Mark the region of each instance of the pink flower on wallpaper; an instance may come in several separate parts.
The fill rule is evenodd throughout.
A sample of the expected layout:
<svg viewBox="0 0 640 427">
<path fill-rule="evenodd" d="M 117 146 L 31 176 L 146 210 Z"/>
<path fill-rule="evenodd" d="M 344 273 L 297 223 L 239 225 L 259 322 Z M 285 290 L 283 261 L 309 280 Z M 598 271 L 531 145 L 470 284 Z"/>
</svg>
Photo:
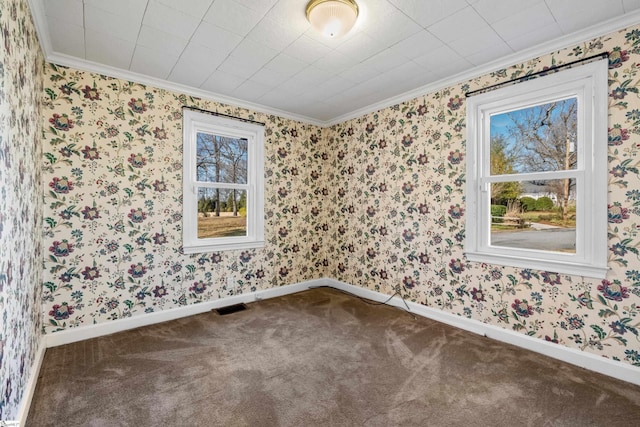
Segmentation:
<svg viewBox="0 0 640 427">
<path fill-rule="evenodd" d="M 611 223 L 620 224 L 624 220 L 629 219 L 629 209 L 621 206 L 620 202 L 616 202 L 612 205 L 608 205 L 608 222 Z"/>
<path fill-rule="evenodd" d="M 153 131 L 154 137 L 155 138 L 161 140 L 165 140 L 168 138 L 166 130 L 163 128 L 156 127 Z"/>
<path fill-rule="evenodd" d="M 85 207 L 81 212 L 83 215 L 83 219 L 90 220 L 96 220 L 96 219 L 100 218 L 99 212 L 97 208 L 93 207 L 85 206 Z"/>
<path fill-rule="evenodd" d="M 526 300 L 522 300 L 516 299 L 512 305 L 511 306 L 512 308 L 518 316 L 524 317 L 528 317 L 534 313 L 533 310 L 532 306 L 528 305 L 527 301 Z"/>
<path fill-rule="evenodd" d="M 85 159 L 90 160 L 96 160 L 100 158 L 99 153 L 99 151 L 94 147 L 85 146 L 85 148 L 81 150 Z"/>
<path fill-rule="evenodd" d="M 83 272 L 82 270 L 83 279 L 86 280 L 94 280 L 99 277 L 101 277 L 99 271 L 97 267 L 92 267 L 86 266 L 84 270 Z"/>
<path fill-rule="evenodd" d="M 50 247 L 49 246 L 49 251 L 53 253 L 53 255 L 63 257 L 69 256 L 72 251 L 73 253 L 73 245 L 65 239 L 61 241 L 54 241 Z"/>
<path fill-rule="evenodd" d="M 597 288 L 603 295 L 607 299 L 619 302 L 626 298 L 630 297 L 627 287 L 622 286 L 620 282 L 615 279 L 613 283 L 607 280 L 602 280 L 601 284 Z"/>
<path fill-rule="evenodd" d="M 147 105 L 140 98 L 136 99 L 132 97 L 128 103 L 128 105 L 134 113 L 136 113 L 140 114 L 146 111 L 147 109 Z"/>
<path fill-rule="evenodd" d="M 128 159 L 128 161 L 133 167 L 137 168 L 141 168 L 146 165 L 147 161 L 141 154 L 134 154 L 132 153 Z"/>
<path fill-rule="evenodd" d="M 61 304 L 54 304 L 48 314 L 56 320 L 64 320 L 68 319 L 70 315 L 74 313 L 74 307 L 69 305 L 66 301 Z"/>
<path fill-rule="evenodd" d="M 74 187 L 73 182 L 69 181 L 67 177 L 64 176 L 60 178 L 56 177 L 55 176 L 49 184 L 49 187 L 53 189 L 54 192 L 61 194 L 66 194 L 75 188 Z"/>
<path fill-rule="evenodd" d="M 48 120 L 53 126 L 56 129 L 63 131 L 68 131 L 74 127 L 73 120 L 69 118 L 67 114 L 61 114 L 54 113 L 52 117 Z"/>
<path fill-rule="evenodd" d="M 147 273 L 147 269 L 142 263 L 138 263 L 136 264 L 132 264 L 128 270 L 128 274 L 129 274 L 134 278 L 139 278 L 143 276 Z"/>
<path fill-rule="evenodd" d="M 127 215 L 131 222 L 136 223 L 140 223 L 144 221 L 147 217 L 147 214 L 141 209 L 137 208 L 139 209 L 131 209 L 129 214 Z"/>
<path fill-rule="evenodd" d="M 543 271 L 541 274 L 544 283 L 552 285 L 557 284 L 561 284 L 561 276 L 556 273 Z"/>
<path fill-rule="evenodd" d="M 84 92 L 84 97 L 85 99 L 94 100 L 100 100 L 100 95 L 98 89 L 94 87 L 93 88 L 87 85 L 84 86 L 86 87 L 82 89 L 83 94 Z"/>
</svg>

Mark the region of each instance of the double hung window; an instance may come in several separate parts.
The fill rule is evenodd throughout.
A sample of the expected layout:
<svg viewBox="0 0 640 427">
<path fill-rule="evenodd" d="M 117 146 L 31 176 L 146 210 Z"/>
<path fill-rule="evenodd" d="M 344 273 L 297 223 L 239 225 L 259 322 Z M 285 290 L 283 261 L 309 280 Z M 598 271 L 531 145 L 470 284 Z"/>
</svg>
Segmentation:
<svg viewBox="0 0 640 427">
<path fill-rule="evenodd" d="M 264 128 L 260 125 L 213 115 L 202 112 L 185 109 L 183 116 L 183 252 L 194 253 L 218 250 L 254 248 L 264 246 L 264 203 L 263 186 Z"/>
<path fill-rule="evenodd" d="M 468 260 L 602 278 L 606 275 L 607 234 L 607 61 L 598 61 L 468 98 L 467 107 L 467 223 L 465 250 Z"/>
</svg>

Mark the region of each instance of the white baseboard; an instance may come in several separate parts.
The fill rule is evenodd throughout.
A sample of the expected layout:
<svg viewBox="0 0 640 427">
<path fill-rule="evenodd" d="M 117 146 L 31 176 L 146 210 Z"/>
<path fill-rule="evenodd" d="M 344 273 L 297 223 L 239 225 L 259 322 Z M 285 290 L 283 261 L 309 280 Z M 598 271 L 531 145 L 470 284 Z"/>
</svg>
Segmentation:
<svg viewBox="0 0 640 427">
<path fill-rule="evenodd" d="M 236 304 L 245 303 L 287 295 L 303 291 L 315 286 L 324 286 L 329 282 L 324 279 L 315 279 L 290 285 L 227 297 L 216 300 L 136 316 L 112 321 L 69 329 L 45 335 L 47 347 L 53 347 L 111 334 L 131 329 L 163 322 L 202 313 L 215 309 Z"/>
<path fill-rule="evenodd" d="M 16 421 L 5 421 L 5 426 L 15 426 L 17 427 L 26 425 L 26 421 L 28 416 L 31 403 L 34 395 L 39 374 L 46 350 L 46 337 L 43 336 L 36 353 L 33 365 L 31 367 L 31 372 L 19 407 Z"/>
<path fill-rule="evenodd" d="M 580 350 L 549 342 L 513 331 L 459 316 L 412 302 L 406 302 L 412 313 L 434 320 L 499 341 L 507 343 L 538 353 L 599 373 L 634 384 L 640 385 L 640 369 L 626 363 L 610 359 Z M 390 296 L 381 293 L 332 279 L 324 279 L 325 285 L 354 294 L 358 296 L 379 302 L 387 301 Z M 405 302 L 399 297 L 393 297 L 387 304 L 393 306 L 406 309 Z"/>
</svg>

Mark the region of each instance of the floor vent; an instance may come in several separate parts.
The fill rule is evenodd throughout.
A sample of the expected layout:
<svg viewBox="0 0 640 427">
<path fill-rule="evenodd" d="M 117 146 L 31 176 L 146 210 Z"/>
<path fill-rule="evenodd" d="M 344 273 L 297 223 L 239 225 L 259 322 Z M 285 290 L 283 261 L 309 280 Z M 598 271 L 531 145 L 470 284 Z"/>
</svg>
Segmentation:
<svg viewBox="0 0 640 427">
<path fill-rule="evenodd" d="M 212 310 L 218 313 L 220 315 L 226 315 L 241 311 L 243 311 L 247 309 L 246 305 L 242 303 L 216 309 Z"/>
</svg>

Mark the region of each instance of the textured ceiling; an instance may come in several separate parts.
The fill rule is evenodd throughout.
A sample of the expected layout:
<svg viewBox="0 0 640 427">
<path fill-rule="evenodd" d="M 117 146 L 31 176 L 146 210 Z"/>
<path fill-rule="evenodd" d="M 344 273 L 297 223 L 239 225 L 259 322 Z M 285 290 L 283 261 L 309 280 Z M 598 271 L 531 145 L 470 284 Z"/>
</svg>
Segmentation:
<svg viewBox="0 0 640 427">
<path fill-rule="evenodd" d="M 336 40 L 324 38 L 313 30 L 305 17 L 306 0 L 29 0 L 48 60 L 65 65 L 79 65 L 94 71 L 106 64 L 105 73 L 116 69 L 187 86 L 215 98 L 234 101 L 272 111 L 281 111 L 313 122 L 326 123 L 384 102 L 539 45 L 579 32 L 607 20 L 638 15 L 640 0 L 357 0 L 361 11 L 356 27 L 344 37 Z"/>
</svg>

